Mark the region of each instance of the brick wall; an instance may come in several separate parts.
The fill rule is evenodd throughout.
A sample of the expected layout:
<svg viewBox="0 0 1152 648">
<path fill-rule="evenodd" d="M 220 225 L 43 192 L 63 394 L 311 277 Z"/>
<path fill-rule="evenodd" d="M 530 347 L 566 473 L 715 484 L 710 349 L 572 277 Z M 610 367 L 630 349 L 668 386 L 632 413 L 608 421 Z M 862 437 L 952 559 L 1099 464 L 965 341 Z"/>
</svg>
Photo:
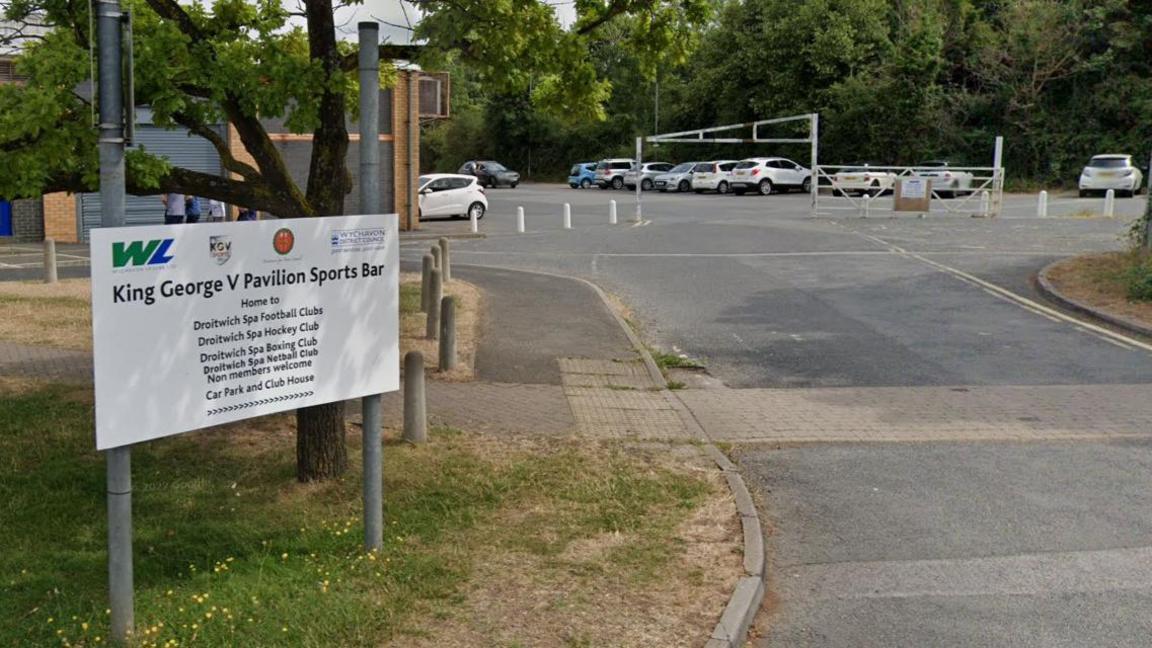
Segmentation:
<svg viewBox="0 0 1152 648">
<path fill-rule="evenodd" d="M 20 242 L 31 242 L 44 240 L 43 204 L 41 199 L 24 199 L 12 201 L 13 235 L 14 240 Z"/>
<path fill-rule="evenodd" d="M 393 89 L 392 131 L 394 135 L 394 188 L 395 210 L 400 216 L 400 225 L 402 230 L 412 230 L 419 229 L 418 209 L 414 206 L 410 214 L 408 208 L 408 198 L 416 192 L 415 182 L 419 174 L 419 129 L 418 102 L 411 101 L 413 91 L 418 89 L 418 72 L 410 71 L 401 71 L 397 73 L 396 84 Z M 414 121 L 417 126 L 415 130 L 416 139 L 410 144 L 410 126 Z"/>
<path fill-rule="evenodd" d="M 77 230 L 77 213 L 76 196 L 68 193 L 54 193 L 43 196 L 43 224 L 45 237 L 52 238 L 59 242 L 78 242 L 79 238 Z"/>
</svg>

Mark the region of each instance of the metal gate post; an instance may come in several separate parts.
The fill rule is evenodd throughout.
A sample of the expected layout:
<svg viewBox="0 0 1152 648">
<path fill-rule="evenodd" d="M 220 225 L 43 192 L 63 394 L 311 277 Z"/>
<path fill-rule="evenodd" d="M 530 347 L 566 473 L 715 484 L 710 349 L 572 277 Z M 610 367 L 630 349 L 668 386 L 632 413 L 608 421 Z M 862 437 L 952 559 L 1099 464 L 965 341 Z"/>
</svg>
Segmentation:
<svg viewBox="0 0 1152 648">
<path fill-rule="evenodd" d="M 643 144 L 643 137 L 636 137 L 636 167 L 637 179 L 635 189 L 635 196 L 636 200 L 634 221 L 637 223 L 642 222 L 642 187 L 643 183 L 642 166 Z"/>
<path fill-rule="evenodd" d="M 1003 187 L 1004 181 L 1004 174 L 1002 164 L 1003 146 L 1004 140 L 1003 136 L 997 136 L 995 140 L 993 168 L 993 188 L 990 208 L 987 214 L 990 217 L 998 217 L 1001 211 Z"/>
<path fill-rule="evenodd" d="M 818 113 L 812 113 L 810 117 L 811 159 L 810 167 L 812 176 L 810 189 L 811 195 L 811 206 L 810 217 L 816 217 L 818 209 L 818 189 L 819 179 L 817 171 L 818 165 Z"/>
</svg>

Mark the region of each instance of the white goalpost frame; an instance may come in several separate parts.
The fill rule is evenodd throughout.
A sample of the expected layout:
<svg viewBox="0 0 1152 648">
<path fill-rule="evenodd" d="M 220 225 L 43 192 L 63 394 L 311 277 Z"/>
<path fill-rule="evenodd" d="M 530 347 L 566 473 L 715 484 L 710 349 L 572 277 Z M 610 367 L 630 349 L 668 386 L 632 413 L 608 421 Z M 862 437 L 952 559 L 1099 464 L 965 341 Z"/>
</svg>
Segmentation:
<svg viewBox="0 0 1152 648">
<path fill-rule="evenodd" d="M 805 114 L 699 129 L 660 134 L 636 138 L 636 168 L 639 173 L 642 163 L 644 141 L 654 144 L 663 143 L 729 144 L 800 144 L 809 143 L 811 147 L 810 156 L 810 173 L 811 214 L 815 215 L 817 203 L 817 183 L 816 171 L 818 160 L 818 113 Z M 763 138 L 758 135 L 760 126 L 792 122 L 809 121 L 809 133 L 807 138 Z M 707 135 L 752 127 L 752 138 L 704 137 Z M 641 182 L 637 181 L 636 185 L 635 222 L 642 222 L 642 193 Z"/>
</svg>

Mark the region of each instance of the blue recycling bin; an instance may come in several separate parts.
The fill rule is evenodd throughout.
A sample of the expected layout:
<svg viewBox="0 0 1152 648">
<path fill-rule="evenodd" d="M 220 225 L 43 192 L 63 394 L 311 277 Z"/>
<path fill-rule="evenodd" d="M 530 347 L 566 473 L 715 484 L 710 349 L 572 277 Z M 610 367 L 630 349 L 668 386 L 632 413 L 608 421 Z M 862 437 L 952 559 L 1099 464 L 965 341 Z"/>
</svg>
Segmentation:
<svg viewBox="0 0 1152 648">
<path fill-rule="evenodd" d="M 6 237 L 10 237 L 14 235 L 13 228 L 11 202 L 0 200 L 0 236 Z"/>
</svg>

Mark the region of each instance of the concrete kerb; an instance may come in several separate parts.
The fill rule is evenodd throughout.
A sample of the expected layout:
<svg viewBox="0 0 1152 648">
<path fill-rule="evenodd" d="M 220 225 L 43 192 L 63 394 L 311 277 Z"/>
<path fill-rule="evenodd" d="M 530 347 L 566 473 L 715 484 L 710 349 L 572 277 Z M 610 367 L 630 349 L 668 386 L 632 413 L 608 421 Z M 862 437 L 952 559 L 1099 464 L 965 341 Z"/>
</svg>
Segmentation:
<svg viewBox="0 0 1152 648">
<path fill-rule="evenodd" d="M 741 522 L 743 541 L 743 562 L 744 576 L 740 578 L 719 620 L 706 644 L 706 648 L 738 648 L 744 644 L 748 631 L 762 603 L 766 588 L 766 559 L 762 528 L 757 510 L 737 466 L 714 445 L 708 442 L 707 432 L 673 390 L 661 389 L 663 396 L 677 411 L 686 427 L 694 432 L 703 443 L 703 450 L 723 473 L 733 498 L 736 510 Z M 506 270 L 571 279 L 584 283 L 598 295 L 642 360 L 651 379 L 657 384 L 665 384 L 665 380 L 649 351 L 629 325 L 612 307 L 605 292 L 596 284 L 586 279 L 533 270 L 469 264 Z"/>
<path fill-rule="evenodd" d="M 1066 295 L 1056 288 L 1048 275 L 1053 268 L 1065 260 L 1061 260 L 1048 265 L 1037 274 L 1037 288 L 1044 297 L 1073 312 L 1091 317 L 1123 330 L 1143 336 L 1152 337 L 1152 327 L 1121 316 L 1109 314 L 1096 309 L 1085 303 Z"/>
</svg>

